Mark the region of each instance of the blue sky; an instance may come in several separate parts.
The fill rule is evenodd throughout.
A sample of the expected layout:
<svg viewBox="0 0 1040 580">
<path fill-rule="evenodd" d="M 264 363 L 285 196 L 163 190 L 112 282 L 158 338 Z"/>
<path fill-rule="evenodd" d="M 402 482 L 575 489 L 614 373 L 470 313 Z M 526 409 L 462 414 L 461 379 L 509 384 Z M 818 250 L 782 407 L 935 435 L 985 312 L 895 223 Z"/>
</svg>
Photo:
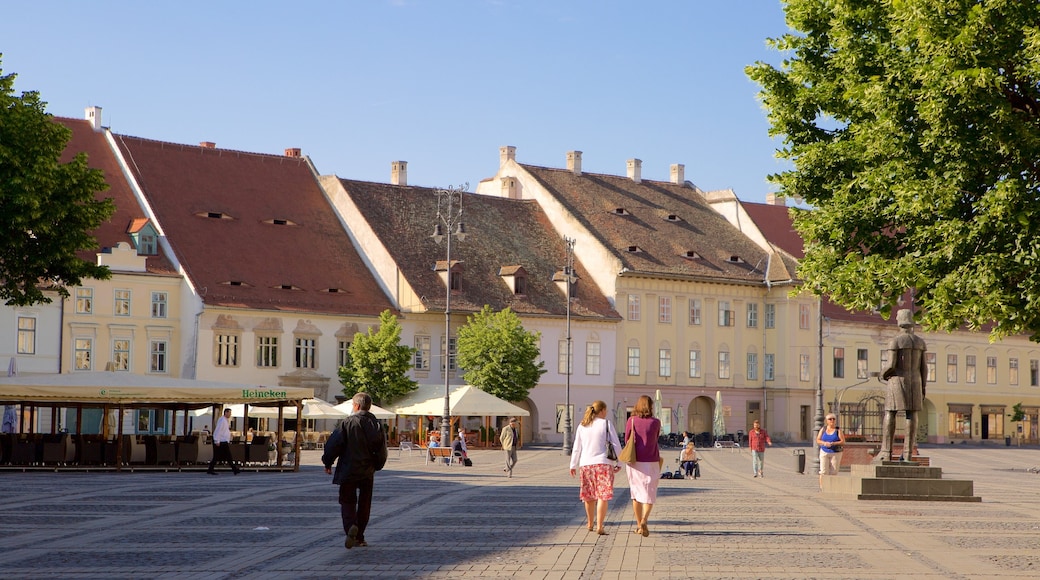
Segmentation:
<svg viewBox="0 0 1040 580">
<path fill-rule="evenodd" d="M 322 174 L 388 183 L 392 160 L 407 160 L 409 184 L 435 187 L 470 183 L 470 191 L 497 170 L 499 146 L 516 145 L 518 162 L 564 168 L 566 151 L 582 150 L 585 172 L 624 175 L 626 159 L 641 158 L 643 179 L 667 180 L 670 163 L 685 163 L 686 178 L 706 190 L 732 188 L 743 201 L 760 202 L 772 188 L 765 177 L 787 167 L 774 157 L 780 143 L 769 138 L 765 112 L 757 98 L 758 87 L 744 75 L 744 67 L 760 59 L 777 64 L 781 58 L 765 41 L 786 31 L 780 0 L 681 0 L 629 2 L 603 0 L 379 0 L 327 2 L 181 0 L 174 2 L 40 0 L 4 3 L 1 45 L 3 74 L 16 73 L 15 92 L 38 90 L 53 115 L 82 118 L 85 106 L 103 106 L 103 123 L 118 133 L 180 143 L 214 142 L 221 148 L 279 154 L 287 147 L 300 147 Z"/>
</svg>

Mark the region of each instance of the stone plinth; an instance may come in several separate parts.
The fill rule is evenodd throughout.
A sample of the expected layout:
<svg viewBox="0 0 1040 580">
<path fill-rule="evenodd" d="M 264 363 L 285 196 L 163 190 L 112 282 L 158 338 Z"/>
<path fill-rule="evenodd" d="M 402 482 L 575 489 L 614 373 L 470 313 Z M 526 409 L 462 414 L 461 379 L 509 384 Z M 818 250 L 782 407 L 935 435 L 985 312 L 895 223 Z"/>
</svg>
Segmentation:
<svg viewBox="0 0 1040 580">
<path fill-rule="evenodd" d="M 981 501 L 981 497 L 973 496 L 973 480 L 942 480 L 942 470 L 938 467 L 926 467 L 913 462 L 885 461 L 879 464 L 859 465 L 851 465 L 851 477 L 839 476 L 824 476 L 823 481 L 823 493 L 863 500 L 953 501 L 974 502 Z"/>
</svg>

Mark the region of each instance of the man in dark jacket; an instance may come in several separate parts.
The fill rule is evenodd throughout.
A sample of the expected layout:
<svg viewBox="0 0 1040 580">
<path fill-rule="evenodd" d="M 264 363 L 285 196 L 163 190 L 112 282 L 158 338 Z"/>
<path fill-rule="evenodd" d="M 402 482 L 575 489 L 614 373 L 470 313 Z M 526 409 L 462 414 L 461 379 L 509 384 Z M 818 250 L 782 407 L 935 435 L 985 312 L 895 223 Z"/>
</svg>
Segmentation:
<svg viewBox="0 0 1040 580">
<path fill-rule="evenodd" d="M 353 414 L 342 421 L 326 443 L 322 459 L 327 474 L 332 474 L 332 464 L 337 463 L 332 483 L 340 485 L 339 496 L 343 526 L 347 536 L 344 544 L 347 549 L 357 546 L 367 546 L 364 535 L 370 516 L 375 472 L 383 468 L 387 459 L 387 449 L 384 431 L 375 416 L 370 413 L 372 401 L 368 394 L 362 392 L 355 395 L 352 400 Z"/>
</svg>

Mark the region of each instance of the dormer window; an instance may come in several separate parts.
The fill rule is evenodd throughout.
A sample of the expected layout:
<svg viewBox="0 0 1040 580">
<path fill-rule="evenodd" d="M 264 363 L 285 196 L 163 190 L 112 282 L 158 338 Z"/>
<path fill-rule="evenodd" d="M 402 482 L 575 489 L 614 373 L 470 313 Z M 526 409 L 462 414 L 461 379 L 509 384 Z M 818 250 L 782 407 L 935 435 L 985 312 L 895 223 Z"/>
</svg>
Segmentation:
<svg viewBox="0 0 1040 580">
<path fill-rule="evenodd" d="M 627 247 L 627 251 L 630 253 L 637 253 L 642 252 L 642 250 L 639 246 L 635 245 L 631 245 Z"/>
<path fill-rule="evenodd" d="M 505 266 L 500 268 L 499 275 L 510 287 L 515 295 L 527 295 L 527 271 L 520 265 L 514 265 L 512 266 Z"/>
<path fill-rule="evenodd" d="M 226 281 L 221 283 L 225 285 L 234 286 L 251 287 L 251 285 L 242 281 L 238 280 L 232 280 Z"/>
<path fill-rule="evenodd" d="M 666 217 L 667 221 L 673 222 L 677 222 L 682 221 L 680 217 L 678 215 L 674 214 L 670 214 Z"/>
<path fill-rule="evenodd" d="M 632 214 L 623 207 L 618 207 L 613 210 L 614 215 L 630 215 Z"/>
<path fill-rule="evenodd" d="M 150 256 L 158 254 L 158 237 L 154 228 L 147 218 L 138 218 L 131 221 L 127 231 L 136 248 L 138 256 Z"/>
<path fill-rule="evenodd" d="M 283 284 L 281 285 L 273 287 L 277 289 L 288 290 L 299 290 L 299 288 L 291 284 Z"/>
<path fill-rule="evenodd" d="M 449 271 L 446 261 L 436 261 L 434 269 L 441 278 L 442 282 L 449 286 L 450 290 L 456 292 L 461 292 L 463 266 L 461 262 L 452 260 Z"/>
<path fill-rule="evenodd" d="M 229 215 L 222 212 L 200 212 L 195 214 L 197 216 L 211 219 L 230 220 L 235 219 Z"/>
<path fill-rule="evenodd" d="M 273 219 L 264 220 L 263 223 L 272 225 L 283 226 L 298 226 L 299 224 L 287 219 L 275 218 L 271 218 Z"/>
<path fill-rule="evenodd" d="M 693 260 L 700 259 L 702 259 L 702 256 L 700 254 L 693 250 L 689 250 L 685 252 L 685 258 Z"/>
<path fill-rule="evenodd" d="M 738 264 L 742 264 L 746 262 L 740 257 L 736 255 L 733 255 L 728 258 L 727 262 Z"/>
</svg>

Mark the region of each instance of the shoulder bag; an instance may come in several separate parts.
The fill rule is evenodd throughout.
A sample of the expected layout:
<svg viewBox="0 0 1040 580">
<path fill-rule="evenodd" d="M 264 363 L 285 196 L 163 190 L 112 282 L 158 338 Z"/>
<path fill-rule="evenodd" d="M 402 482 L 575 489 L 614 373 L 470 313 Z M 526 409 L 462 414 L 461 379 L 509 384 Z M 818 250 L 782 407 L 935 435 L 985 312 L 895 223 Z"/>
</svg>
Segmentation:
<svg viewBox="0 0 1040 580">
<path fill-rule="evenodd" d="M 610 421 L 605 421 L 606 454 L 608 460 L 614 461 L 618 460 L 617 452 L 613 444 L 609 438 L 610 425 Z"/>
<path fill-rule="evenodd" d="M 635 447 L 635 439 L 634 434 L 627 436 L 625 444 L 619 457 L 619 460 L 629 464 L 635 464 L 637 461 Z"/>
</svg>

